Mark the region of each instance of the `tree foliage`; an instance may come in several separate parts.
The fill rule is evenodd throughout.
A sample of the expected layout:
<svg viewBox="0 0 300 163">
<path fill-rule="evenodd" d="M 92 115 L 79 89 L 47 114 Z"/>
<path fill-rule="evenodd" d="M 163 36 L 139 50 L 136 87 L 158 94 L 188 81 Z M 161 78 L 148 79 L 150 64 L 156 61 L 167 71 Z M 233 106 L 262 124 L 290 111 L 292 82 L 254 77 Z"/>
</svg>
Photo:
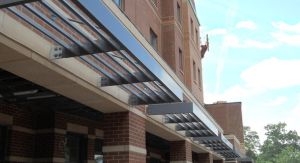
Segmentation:
<svg viewBox="0 0 300 163">
<path fill-rule="evenodd" d="M 244 138 L 246 153 L 246 155 L 254 159 L 256 159 L 258 154 L 258 150 L 260 147 L 260 143 L 258 133 L 256 131 L 252 131 L 250 127 L 249 126 L 245 126 L 244 129 Z"/>
<path fill-rule="evenodd" d="M 258 154 L 256 153 L 257 158 L 255 159 L 255 157 L 251 156 L 251 152 L 249 156 L 256 160 L 257 163 L 300 163 L 300 138 L 297 132 L 295 131 L 287 130 L 286 127 L 286 123 L 280 123 L 276 124 L 270 124 L 266 126 L 265 127 L 266 133 L 264 134 L 268 137 L 266 139 L 259 150 Z M 246 128 L 245 135 L 245 144 L 246 150 L 251 149 L 252 151 L 256 147 L 252 144 L 257 142 L 255 141 L 257 140 L 253 140 L 254 138 L 248 136 L 250 135 L 255 135 L 256 132 L 249 134 L 250 128 Z"/>
<path fill-rule="evenodd" d="M 285 148 L 277 155 L 276 155 L 275 159 L 277 163 L 300 163 L 300 150 L 297 149 L 291 146 L 289 146 Z"/>
</svg>

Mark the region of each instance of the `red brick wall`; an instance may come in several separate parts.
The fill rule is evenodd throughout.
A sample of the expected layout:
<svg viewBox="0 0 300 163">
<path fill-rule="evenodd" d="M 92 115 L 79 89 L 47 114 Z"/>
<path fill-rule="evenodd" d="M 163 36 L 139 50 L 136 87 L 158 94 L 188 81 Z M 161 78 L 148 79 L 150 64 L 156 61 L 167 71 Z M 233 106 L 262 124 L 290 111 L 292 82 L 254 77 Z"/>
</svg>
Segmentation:
<svg viewBox="0 0 300 163">
<path fill-rule="evenodd" d="M 241 105 L 240 101 L 235 103 L 225 103 L 209 104 L 204 106 L 207 110 L 222 128 L 224 130 L 224 134 L 227 135 L 235 135 L 240 142 L 242 143 L 244 142 L 243 129 L 243 125 L 242 114 Z"/>
<path fill-rule="evenodd" d="M 194 163 L 213 163 L 213 159 L 212 154 L 208 153 L 198 153 L 194 155 L 195 157 L 195 159 L 193 158 L 195 161 Z"/>
<path fill-rule="evenodd" d="M 12 130 L 11 133 L 10 137 L 9 154 L 15 156 L 32 157 L 34 156 L 34 147 L 35 143 L 34 139 L 34 135 L 22 132 Z"/>
<path fill-rule="evenodd" d="M 65 136 L 64 134 L 54 133 L 54 125 L 56 129 L 57 128 L 63 129 L 62 131 L 66 130 L 67 123 L 72 123 L 79 124 L 85 126 L 89 128 L 88 133 L 95 136 L 95 129 L 101 129 L 101 122 L 88 119 L 76 116 L 58 112 L 55 113 L 47 112 L 41 108 L 41 110 L 36 110 L 33 112 L 32 108 L 24 107 L 18 107 L 15 105 L 10 104 L 0 103 L 0 113 L 9 115 L 13 117 L 13 123 L 10 127 L 9 150 L 8 152 L 10 156 L 16 156 L 28 158 L 50 158 L 55 157 L 60 158 L 64 158 L 64 146 Z M 91 160 L 94 158 L 94 138 L 90 138 L 88 141 L 88 159 Z"/>
<path fill-rule="evenodd" d="M 174 141 L 170 142 L 170 161 L 192 161 L 192 154 L 191 143 L 190 143 L 186 141 Z"/>
<path fill-rule="evenodd" d="M 109 113 L 104 115 L 104 117 L 102 127 L 104 131 L 104 145 L 128 145 L 128 144 L 137 146 L 143 148 L 145 148 L 145 122 L 144 118 L 140 117 L 135 114 L 131 112 L 121 112 L 119 113 Z"/>
<path fill-rule="evenodd" d="M 128 145 L 132 145 L 144 149 L 146 148 L 145 141 L 145 120 L 141 117 L 131 112 L 121 112 L 119 113 L 109 113 L 104 115 L 103 123 L 102 125 L 104 132 L 104 146 Z M 118 163 L 122 162 L 127 163 L 146 163 L 146 155 L 137 153 L 130 151 L 126 152 L 104 152 L 104 160 L 109 163 Z"/>
</svg>

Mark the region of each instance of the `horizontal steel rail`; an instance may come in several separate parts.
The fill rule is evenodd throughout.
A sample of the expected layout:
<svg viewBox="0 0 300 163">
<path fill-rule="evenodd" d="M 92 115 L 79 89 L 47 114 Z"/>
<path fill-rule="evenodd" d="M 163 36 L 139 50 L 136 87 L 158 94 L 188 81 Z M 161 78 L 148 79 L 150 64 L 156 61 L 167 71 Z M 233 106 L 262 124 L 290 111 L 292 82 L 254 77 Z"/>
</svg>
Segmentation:
<svg viewBox="0 0 300 163">
<path fill-rule="evenodd" d="M 30 3 L 36 1 L 40 1 L 38 0 L 1 0 L 0 3 L 0 9 L 2 8 L 6 8 L 12 6 L 20 5 L 21 4 Z"/>
<path fill-rule="evenodd" d="M 180 87 L 164 69 L 153 57 L 140 43 L 131 33 L 111 12 L 103 3 L 102 0 L 92 0 L 88 1 L 84 0 L 78 0 L 78 2 L 82 7 L 85 13 L 95 20 L 95 23 L 100 26 L 104 26 L 118 42 L 122 43 L 129 53 L 133 55 L 137 59 L 138 63 L 145 66 L 145 68 L 149 70 L 165 87 L 167 89 L 173 93 L 176 97 L 178 102 L 183 100 L 183 91 Z"/>
</svg>

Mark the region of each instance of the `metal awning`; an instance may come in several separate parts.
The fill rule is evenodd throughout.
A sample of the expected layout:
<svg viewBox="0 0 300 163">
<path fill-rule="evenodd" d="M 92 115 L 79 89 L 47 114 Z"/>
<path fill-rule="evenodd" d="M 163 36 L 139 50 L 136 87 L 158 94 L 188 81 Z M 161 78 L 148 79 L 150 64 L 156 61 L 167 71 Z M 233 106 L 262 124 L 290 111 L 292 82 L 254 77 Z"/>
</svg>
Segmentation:
<svg viewBox="0 0 300 163">
<path fill-rule="evenodd" d="M 204 112 L 193 103 L 172 103 L 168 104 L 152 104 L 148 106 L 147 112 L 149 116 L 164 115 L 164 123 L 167 125 L 171 124 L 175 124 L 176 131 L 183 134 L 187 137 L 189 137 L 194 141 L 200 144 L 202 144 L 218 153 L 223 156 L 227 159 L 231 159 L 240 157 L 238 153 L 234 149 L 233 145 L 227 140 L 214 124 L 207 116 Z"/>
<path fill-rule="evenodd" d="M 42 0 L 32 1 L 12 0 L 11 3 L 7 1 L 0 2 L 0 8 L 17 17 L 20 21 L 29 25 L 42 36 L 53 43 L 53 47 L 50 54 L 49 58 L 54 60 L 73 57 L 89 67 L 99 74 L 99 87 L 119 87 L 130 93 L 131 97 L 128 102 L 130 105 L 149 104 L 158 104 L 156 105 L 150 105 L 148 109 L 148 114 L 152 115 L 157 114 L 164 115 L 166 119 L 166 123 L 171 123 L 176 124 L 178 132 L 183 132 L 186 136 L 191 137 L 197 141 L 213 149 L 227 158 L 233 157 L 232 149 L 228 143 L 220 137 L 217 127 L 214 124 L 201 109 L 201 110 L 193 103 L 176 103 L 183 101 L 183 90 L 145 48 L 111 11 L 105 6 L 102 0 Z M 214 138 L 212 140 L 203 140 L 204 137 Z"/>
<path fill-rule="evenodd" d="M 58 1 L 54 0 L 25 1 L 19 0 L 13 1 L 4 1 L 0 4 L 0 8 L 7 7 L 1 10 L 7 10 L 35 29 L 53 43 L 53 47 L 49 59 L 61 59 L 71 57 L 76 58 L 99 74 L 99 87 L 117 86 L 125 90 L 131 94 L 128 103 L 132 105 L 180 102 L 183 100 L 183 90 L 132 34 L 103 3 L 102 0 L 62 0 Z"/>
</svg>

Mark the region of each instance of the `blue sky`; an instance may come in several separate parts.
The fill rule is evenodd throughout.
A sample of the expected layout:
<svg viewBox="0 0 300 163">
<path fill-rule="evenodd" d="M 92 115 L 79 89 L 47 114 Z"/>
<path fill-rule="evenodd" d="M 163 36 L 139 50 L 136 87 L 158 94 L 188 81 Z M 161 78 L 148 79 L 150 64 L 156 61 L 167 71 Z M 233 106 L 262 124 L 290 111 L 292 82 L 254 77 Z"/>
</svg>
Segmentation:
<svg viewBox="0 0 300 163">
<path fill-rule="evenodd" d="M 203 42 L 205 34 L 209 34 L 210 48 L 203 61 L 203 79 L 205 99 L 206 104 L 221 100 L 230 102 L 241 101 L 242 103 L 244 125 L 250 126 L 254 130 L 259 132 L 261 139 L 265 139 L 264 132 L 264 126 L 271 123 L 286 122 L 288 125 L 288 129 L 295 130 L 300 134 L 300 26 L 300 0 L 287 0 L 283 1 L 279 0 L 275 1 L 267 0 L 263 1 L 257 0 L 195 0 L 198 15 L 201 25 L 200 29 Z"/>
</svg>

